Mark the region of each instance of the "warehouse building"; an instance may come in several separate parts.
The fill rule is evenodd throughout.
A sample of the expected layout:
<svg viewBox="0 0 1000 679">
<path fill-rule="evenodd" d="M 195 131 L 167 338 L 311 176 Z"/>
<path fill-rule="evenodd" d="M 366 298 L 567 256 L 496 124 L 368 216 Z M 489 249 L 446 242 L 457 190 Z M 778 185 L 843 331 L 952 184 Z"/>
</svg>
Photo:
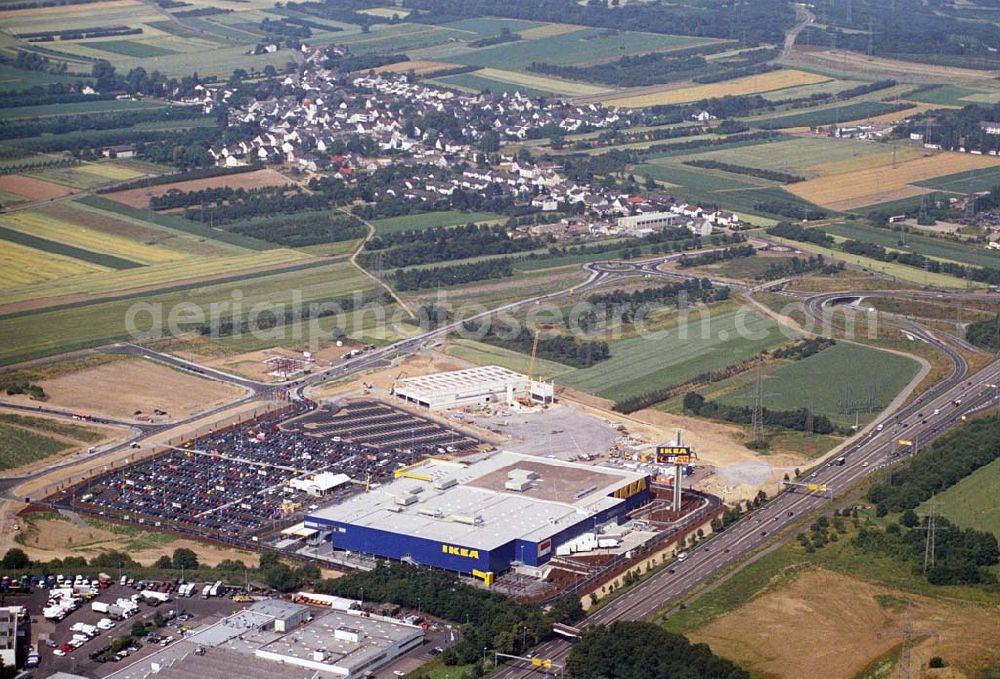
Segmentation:
<svg viewBox="0 0 1000 679">
<path fill-rule="evenodd" d="M 269 628 L 277 632 L 282 633 L 290 631 L 299 625 L 308 621 L 312 616 L 308 607 L 300 604 L 289 602 L 279 599 L 266 599 L 254 603 L 249 610 L 254 613 L 265 615 L 273 620 L 264 626 L 265 629 Z"/>
<path fill-rule="evenodd" d="M 529 377 L 498 366 L 483 366 L 468 369 L 404 378 L 395 385 L 394 392 L 397 397 L 405 401 L 435 410 L 462 407 L 475 407 L 494 404 L 512 404 L 521 398 L 540 403 L 551 403 L 554 399 L 554 387 L 552 383 L 529 379 Z"/>
<path fill-rule="evenodd" d="M 488 582 L 514 565 L 539 566 L 549 560 L 559 545 L 606 525 L 623 523 L 630 511 L 652 500 L 650 478 L 644 474 L 501 451 L 471 464 L 432 459 L 396 471 L 395 481 L 344 502 L 306 515 L 305 527 L 319 531 L 310 542 L 318 551 L 333 549 L 422 564 L 474 575 Z"/>
<path fill-rule="evenodd" d="M 654 212 L 637 214 L 618 218 L 617 222 L 617 226 L 621 229 L 633 231 L 642 230 L 656 230 L 674 226 L 678 223 L 679 217 L 675 212 L 663 211 L 665 212 Z"/>
</svg>

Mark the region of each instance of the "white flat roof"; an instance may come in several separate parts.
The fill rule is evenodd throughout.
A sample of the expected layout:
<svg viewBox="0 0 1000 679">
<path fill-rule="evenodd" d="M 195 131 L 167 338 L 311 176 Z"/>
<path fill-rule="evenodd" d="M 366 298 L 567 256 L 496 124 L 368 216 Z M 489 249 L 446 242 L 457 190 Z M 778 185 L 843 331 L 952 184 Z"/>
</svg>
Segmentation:
<svg viewBox="0 0 1000 679">
<path fill-rule="evenodd" d="M 516 539 L 539 542 L 597 513 L 614 507 L 625 501 L 611 496 L 614 491 L 646 476 L 634 472 L 579 464 L 503 451 L 471 465 L 431 459 L 406 470 L 412 477 L 401 478 L 336 505 L 313 512 L 306 518 L 371 528 L 491 551 Z M 536 484 L 562 483 L 563 498 L 549 499 L 537 493 L 504 490 L 502 482 L 512 470 L 530 468 L 541 475 Z M 418 498 L 413 504 L 401 505 L 396 499 L 408 496 Z M 453 478 L 458 484 L 442 489 L 434 485 Z M 572 487 L 574 477 L 580 477 L 579 488 Z"/>
<path fill-rule="evenodd" d="M 476 389 L 484 391 L 505 389 L 508 384 L 520 385 L 528 383 L 528 377 L 524 375 L 499 366 L 482 366 L 462 370 L 430 374 L 401 379 L 397 387 L 397 391 L 403 391 L 412 395 L 419 395 L 433 399 L 437 394 L 444 395 Z"/>
</svg>

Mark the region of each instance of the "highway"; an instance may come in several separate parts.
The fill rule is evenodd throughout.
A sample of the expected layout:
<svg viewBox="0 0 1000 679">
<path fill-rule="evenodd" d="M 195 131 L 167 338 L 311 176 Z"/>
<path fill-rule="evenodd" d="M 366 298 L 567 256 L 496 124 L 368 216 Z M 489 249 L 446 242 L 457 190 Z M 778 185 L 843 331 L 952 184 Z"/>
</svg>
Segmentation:
<svg viewBox="0 0 1000 679">
<path fill-rule="evenodd" d="M 994 361 L 971 377 L 963 377 L 967 362 L 956 350 L 925 329 L 915 326 L 907 330 L 919 340 L 932 344 L 948 355 L 954 365 L 951 374 L 898 411 L 871 423 L 840 453 L 846 460 L 845 465 L 828 464 L 816 469 L 800 482 L 828 486 L 828 492 L 789 490 L 778 495 L 760 509 L 699 546 L 688 551 L 688 556 L 637 585 L 588 616 L 578 626 L 582 628 L 622 620 L 640 620 L 648 618 L 682 601 L 684 597 L 729 567 L 741 568 L 749 563 L 746 559 L 775 539 L 774 535 L 800 522 L 803 517 L 829 503 L 833 495 L 842 493 L 870 474 L 911 454 L 914 448 L 899 445 L 901 438 L 914 442 L 918 450 L 962 421 L 962 416 L 999 406 L 1000 361 Z M 543 643 L 532 652 L 534 656 L 563 663 L 571 646 L 569 642 L 558 639 Z M 822 316 L 831 300 L 860 295 L 841 292 L 815 296 L 806 300 L 807 314 Z M 506 679 L 535 676 L 545 671 L 523 665 L 512 665 L 494 675 Z"/>
</svg>

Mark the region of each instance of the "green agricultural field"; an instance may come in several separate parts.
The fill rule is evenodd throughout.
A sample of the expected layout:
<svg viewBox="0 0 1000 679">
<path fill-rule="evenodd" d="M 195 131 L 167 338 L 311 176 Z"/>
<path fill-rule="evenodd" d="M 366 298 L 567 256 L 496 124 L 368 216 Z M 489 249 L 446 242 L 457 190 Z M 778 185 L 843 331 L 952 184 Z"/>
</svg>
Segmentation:
<svg viewBox="0 0 1000 679">
<path fill-rule="evenodd" d="M 890 230 L 856 223 L 843 223 L 822 227 L 832 235 L 872 243 L 895 250 L 914 252 L 937 259 L 984 267 L 1000 267 L 1000 252 L 986 250 L 982 245 L 973 245 L 912 233 L 905 234 L 905 245 L 900 245 L 900 240 L 904 235 Z"/>
<path fill-rule="evenodd" d="M 843 425 L 853 425 L 855 421 L 853 409 L 861 406 L 845 404 L 845 400 L 856 403 L 865 402 L 865 407 L 871 388 L 875 389 L 875 406 L 872 413 L 867 406 L 857 414 L 862 425 L 868 422 L 896 396 L 916 374 L 919 369 L 919 364 L 909 358 L 870 348 L 843 342 L 803 360 L 786 363 L 767 371 L 763 388 L 766 395 L 765 407 L 778 410 L 789 410 L 806 407 Z M 741 387 L 722 394 L 717 398 L 724 403 L 741 406 L 752 403 L 755 386 L 750 382 Z M 725 390 L 724 383 L 712 391 Z"/>
<path fill-rule="evenodd" d="M 106 164 L 81 164 L 79 165 L 49 168 L 27 172 L 32 177 L 82 190 L 90 189 L 100 186 L 142 177 L 143 173 L 125 168 Z"/>
<path fill-rule="evenodd" d="M 91 251 L 73 246 L 66 243 L 40 238 L 30 234 L 0 226 L 0 244 L 13 243 L 45 252 L 62 256 L 69 257 L 101 266 L 119 270 L 140 267 L 141 263 L 104 253 Z"/>
<path fill-rule="evenodd" d="M 801 137 L 738 148 L 728 147 L 691 156 L 691 159 L 709 159 L 737 165 L 780 171 L 810 178 L 821 175 L 813 167 L 824 163 L 842 161 L 869 156 L 885 152 L 886 148 L 868 142 L 824 137 Z"/>
<path fill-rule="evenodd" d="M 679 155 L 654 160 L 649 163 L 635 166 L 634 173 L 644 177 L 651 177 L 667 184 L 668 191 L 682 199 L 693 202 L 715 204 L 725 209 L 747 214 L 786 219 L 786 216 L 763 212 L 755 207 L 758 202 L 776 201 L 808 208 L 819 209 L 771 182 L 744 175 L 735 175 L 712 170 L 694 168 L 680 164 L 685 157 Z"/>
<path fill-rule="evenodd" d="M 748 121 L 751 126 L 764 129 L 778 129 L 798 127 L 814 127 L 859 120 L 892 112 L 896 107 L 892 104 L 869 101 L 862 101 L 853 103 L 810 111 L 805 111 L 788 115 L 775 116 Z"/>
<path fill-rule="evenodd" d="M 369 34 L 359 33 L 347 35 L 336 34 L 335 42 L 347 44 L 354 53 L 364 53 L 411 50 L 443 44 L 453 39 L 464 40 L 470 37 L 469 33 L 431 25 L 403 23 L 395 26 L 373 27 Z"/>
<path fill-rule="evenodd" d="M 356 268 L 345 262 L 299 269 L 280 273 L 241 278 L 223 283 L 206 283 L 181 286 L 170 291 L 52 308 L 45 310 L 12 314 L 0 318 L 0 335 L 6 339 L 0 347 L 0 365 L 109 343 L 129 338 L 126 322 L 130 308 L 139 303 L 144 310 L 162 310 L 164 326 L 169 312 L 181 303 L 193 303 L 209 314 L 213 303 L 232 304 L 235 295 L 242 295 L 241 301 L 244 312 L 256 304 L 271 305 L 278 309 L 287 308 L 296 297 L 304 303 L 340 298 L 361 291 L 371 290 L 374 284 Z M 145 332 L 150 326 L 150 313 L 136 316 L 136 328 Z M 289 340 L 276 332 L 275 338 L 263 340 L 275 346 Z M 218 307 L 220 318 L 225 318 L 231 306 Z M 337 319 L 331 316 L 323 321 L 332 325 Z"/>
<path fill-rule="evenodd" d="M 71 444 L 39 434 L 27 429 L 0 422 L 0 469 L 4 470 L 14 468 L 46 458 L 71 448 Z"/>
<path fill-rule="evenodd" d="M 1000 504 L 996 500 L 997 489 L 1000 485 L 1000 460 L 995 460 L 963 479 L 957 484 L 934 496 L 932 501 L 939 504 L 938 511 L 961 528 L 973 528 L 990 532 L 1000 539 Z M 925 506 L 917 512 L 924 516 L 928 510 Z"/>
<path fill-rule="evenodd" d="M 1000 101 L 1000 92 L 984 92 L 956 85 L 939 85 L 932 89 L 914 94 L 905 98 L 918 102 L 951 106 L 964 106 L 974 102 L 985 103 Z"/>
<path fill-rule="evenodd" d="M 808 97 L 815 94 L 824 93 L 837 93 L 864 84 L 862 81 L 842 80 L 832 80 L 827 82 L 810 85 L 804 85 L 767 92 L 761 93 L 760 96 L 768 101 L 778 101 L 788 99 L 804 97 Z"/>
<path fill-rule="evenodd" d="M 444 211 L 440 212 L 433 212 L 381 219 L 372 221 L 378 233 L 389 234 L 414 229 L 424 229 L 445 226 L 464 225 L 471 222 L 505 222 L 507 218 L 498 214 L 486 212 L 473 212 Z"/>
<path fill-rule="evenodd" d="M 465 91 L 476 93 L 488 90 L 495 93 L 508 92 L 508 93 L 519 92 L 524 95 L 532 97 L 549 96 L 556 93 L 551 90 L 543 90 L 505 82 L 480 76 L 474 73 L 466 73 L 434 79 L 429 82 L 438 84 L 445 87 L 453 87 Z"/>
<path fill-rule="evenodd" d="M 0 110 L 0 120 L 10 120 L 70 115 L 86 113 L 93 113 L 116 112 L 167 107 L 165 103 L 151 101 L 113 100 L 86 101 L 38 106 L 4 108 Z"/>
<path fill-rule="evenodd" d="M 741 361 L 789 340 L 788 333 L 771 319 L 741 309 L 711 317 L 710 323 L 701 324 L 697 310 L 692 310 L 685 338 L 684 326 L 657 333 L 663 337 L 641 337 L 611 342 L 612 357 L 589 368 L 577 370 L 559 377 L 557 382 L 613 401 L 683 382 L 702 373 Z"/>
<path fill-rule="evenodd" d="M 141 58 L 162 56 L 175 53 L 174 51 L 146 43 L 129 40 L 107 40 L 109 41 L 91 42 L 86 43 L 87 47 L 116 54 Z"/>
<path fill-rule="evenodd" d="M 504 28 L 514 33 L 546 25 L 540 22 L 490 17 L 477 17 L 443 24 L 443 27 L 459 31 L 467 32 L 469 39 L 483 38 L 499 35 Z"/>
<path fill-rule="evenodd" d="M 0 89 L 7 90 L 19 90 L 38 85 L 44 86 L 55 83 L 72 84 L 80 80 L 82 76 L 52 74 L 41 72 L 19 69 L 10 64 L 0 63 Z"/>
<path fill-rule="evenodd" d="M 523 353 L 471 340 L 455 340 L 446 347 L 445 353 L 479 365 L 497 365 L 524 374 L 528 373 L 530 357 Z M 539 379 L 549 380 L 574 370 L 571 366 L 543 359 L 536 359 L 534 367 L 534 376 Z"/>
<path fill-rule="evenodd" d="M 543 62 L 566 65 L 608 58 L 615 58 L 625 55 L 646 53 L 659 50 L 672 50 L 704 42 L 699 38 L 627 31 L 603 37 L 601 29 L 591 28 L 537 40 L 527 40 L 480 49 L 470 53 L 452 56 L 448 60 L 453 62 L 512 70 L 524 69 L 533 62 Z"/>
<path fill-rule="evenodd" d="M 1000 165 L 990 168 L 971 170 L 917 182 L 915 184 L 923 187 L 959 193 L 989 191 L 1000 184 Z"/>
<path fill-rule="evenodd" d="M 104 439 L 103 435 L 85 427 L 74 424 L 65 423 L 54 420 L 9 413 L 0 413 L 0 423 L 8 424 L 32 429 L 44 433 L 70 438 L 83 443 L 95 443 Z"/>
</svg>

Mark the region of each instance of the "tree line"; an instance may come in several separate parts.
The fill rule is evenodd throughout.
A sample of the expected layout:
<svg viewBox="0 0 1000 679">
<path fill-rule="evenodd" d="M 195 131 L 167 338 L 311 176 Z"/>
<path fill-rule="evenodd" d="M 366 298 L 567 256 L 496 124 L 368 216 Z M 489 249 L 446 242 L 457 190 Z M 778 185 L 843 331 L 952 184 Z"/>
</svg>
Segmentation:
<svg viewBox="0 0 1000 679">
<path fill-rule="evenodd" d="M 504 226 L 469 224 L 463 227 L 441 227 L 425 230 L 413 230 L 371 239 L 365 246 L 366 252 L 359 258 L 363 266 L 370 267 L 381 259 L 384 266 L 396 268 L 435 262 L 470 258 L 483 256 L 513 254 L 542 247 L 544 243 L 538 239 L 528 237 L 512 239 Z M 398 243 L 398 248 L 389 246 Z"/>
<path fill-rule="evenodd" d="M 441 286 L 452 286 L 476 281 L 509 277 L 514 274 L 511 258 L 499 258 L 470 263 L 420 269 L 399 269 L 391 276 L 393 286 L 399 291 L 406 291 L 430 288 Z"/>
<path fill-rule="evenodd" d="M 762 407 L 762 421 L 765 426 L 778 427 L 798 431 L 820 434 L 843 433 L 826 415 L 816 414 L 805 408 L 793 410 L 773 410 Z M 704 396 L 697 392 L 689 392 L 684 396 L 683 405 L 685 411 L 698 416 L 746 425 L 752 422 L 753 413 L 751 406 L 733 406 L 713 401 L 706 400 Z"/>
<path fill-rule="evenodd" d="M 806 258 L 794 257 L 775 261 L 769 264 L 768 268 L 754 277 L 758 280 L 775 280 L 817 271 L 827 275 L 832 275 L 843 271 L 845 267 L 844 262 L 837 262 L 833 264 L 828 264 L 823 255 L 819 254 Z"/>
<path fill-rule="evenodd" d="M 578 368 L 585 368 L 612 357 L 608 342 L 589 340 L 581 340 L 570 335 L 545 333 L 539 336 L 537 351 L 538 357 Z M 474 335 L 482 334 L 481 342 L 527 354 L 531 351 L 535 338 L 535 332 L 526 327 L 514 327 L 493 323 L 483 332 L 483 323 L 475 321 L 468 321 L 462 324 L 465 332 Z"/>
<path fill-rule="evenodd" d="M 743 246 L 733 247 L 701 253 L 693 256 L 683 255 L 678 261 L 678 265 L 682 268 L 686 268 L 707 265 L 738 258 L 752 257 L 756 255 L 756 248 L 752 245 L 745 245 Z"/>
<path fill-rule="evenodd" d="M 352 216 L 324 211 L 256 218 L 243 221 L 233 222 L 224 227 L 228 231 L 288 247 L 302 247 L 319 244 L 352 240 L 364 237 L 368 233 L 365 225 Z"/>
<path fill-rule="evenodd" d="M 731 173 L 748 175 L 782 183 L 792 183 L 804 181 L 804 177 L 780 171 L 739 165 L 710 159 L 697 159 L 682 162 L 686 165 L 708 169 L 716 169 Z"/>
</svg>

